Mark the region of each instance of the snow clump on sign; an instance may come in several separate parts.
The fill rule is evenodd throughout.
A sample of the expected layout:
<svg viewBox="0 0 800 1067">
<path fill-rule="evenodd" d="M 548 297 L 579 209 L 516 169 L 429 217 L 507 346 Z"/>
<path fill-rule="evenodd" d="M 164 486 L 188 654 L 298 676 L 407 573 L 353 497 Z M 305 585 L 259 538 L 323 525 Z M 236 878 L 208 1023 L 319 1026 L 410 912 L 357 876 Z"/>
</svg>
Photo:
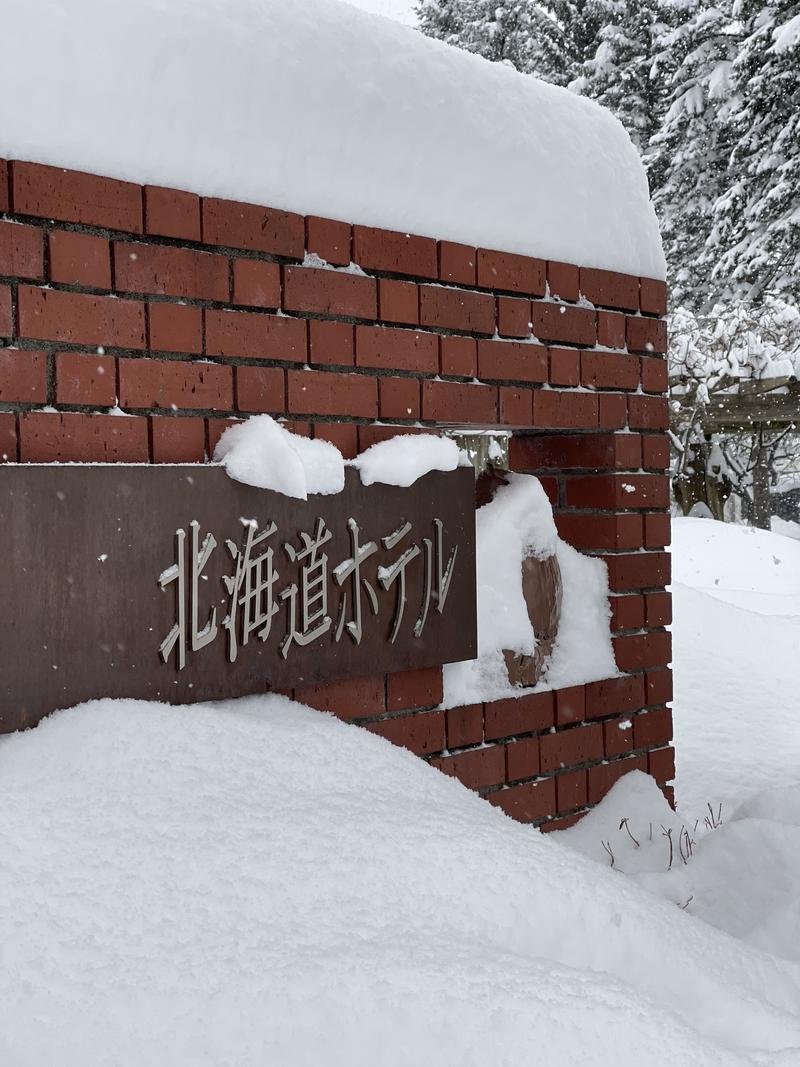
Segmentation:
<svg viewBox="0 0 800 1067">
<path fill-rule="evenodd" d="M 448 438 L 430 434 L 399 435 L 371 446 L 349 464 L 358 469 L 362 484 L 369 485 L 377 482 L 408 488 L 421 477 L 432 471 L 453 471 L 459 464 L 459 450 L 455 442 Z"/>
<path fill-rule="evenodd" d="M 342 455 L 334 445 L 321 439 L 313 440 L 290 432 L 268 415 L 259 415 L 229 427 L 221 436 L 214 452 L 214 461 L 222 464 L 230 477 L 245 484 L 278 492 L 291 497 L 306 500 L 309 494 L 331 495 L 340 492 L 344 486 L 344 463 Z"/>
<path fill-rule="evenodd" d="M 107 0 L 27 0 L 3 5 L 3 61 L 0 65 L 0 158 L 28 160 L 399 231 L 657 278 L 665 277 L 665 261 L 644 167 L 627 133 L 611 113 L 588 99 L 428 38 L 414 30 L 333 0 L 147 0 L 109 5 Z"/>
</svg>

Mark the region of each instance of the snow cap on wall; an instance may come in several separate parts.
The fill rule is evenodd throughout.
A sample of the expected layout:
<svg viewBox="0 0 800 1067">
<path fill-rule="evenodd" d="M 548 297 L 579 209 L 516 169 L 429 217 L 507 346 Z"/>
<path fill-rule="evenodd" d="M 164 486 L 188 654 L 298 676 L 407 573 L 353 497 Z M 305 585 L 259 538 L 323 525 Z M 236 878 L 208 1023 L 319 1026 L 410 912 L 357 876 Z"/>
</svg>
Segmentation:
<svg viewBox="0 0 800 1067">
<path fill-rule="evenodd" d="M 666 267 L 644 169 L 626 132 L 610 113 L 587 99 L 419 35 L 416 31 L 333 0 L 168 0 L 112 0 L 29 0 L 11 7 L 4 18 L 4 61 L 0 68 L 0 156 L 44 163 L 417 234 L 661 279 Z"/>
</svg>

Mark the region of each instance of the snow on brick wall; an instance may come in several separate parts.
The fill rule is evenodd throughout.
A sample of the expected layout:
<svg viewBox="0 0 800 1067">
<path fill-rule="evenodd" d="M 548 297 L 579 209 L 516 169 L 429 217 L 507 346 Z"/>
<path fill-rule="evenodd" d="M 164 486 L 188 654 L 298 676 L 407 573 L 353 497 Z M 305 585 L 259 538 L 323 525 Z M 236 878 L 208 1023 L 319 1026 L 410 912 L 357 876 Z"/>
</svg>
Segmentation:
<svg viewBox="0 0 800 1067">
<path fill-rule="evenodd" d="M 669 795 L 674 772 L 671 727 L 670 623 L 667 446 L 665 284 L 659 280 L 281 211 L 20 161 L 0 162 L 0 455 L 11 461 L 203 462 L 231 422 L 259 412 L 273 414 L 297 434 L 333 443 L 349 458 L 396 433 L 431 433 L 447 423 L 511 431 L 511 468 L 537 475 L 553 506 L 558 535 L 575 548 L 603 560 L 608 567 L 613 649 L 620 676 L 509 699 L 487 699 L 444 709 L 441 668 L 380 676 L 294 691 L 295 699 L 357 722 L 424 757 L 518 819 L 555 828 L 580 816 L 628 769 L 648 770 Z"/>
<path fill-rule="evenodd" d="M 332 0 L 170 0 L 108 5 L 108 0 L 27 0 L 8 6 L 3 19 L 4 60 L 0 67 L 0 155 L 57 164 L 141 183 L 176 186 L 206 195 L 268 204 L 286 210 L 345 218 L 360 223 L 662 279 L 665 265 L 645 173 L 628 135 L 612 115 L 591 101 L 422 36 L 414 30 Z M 25 107 L 18 106 L 21 85 L 25 85 Z"/>
</svg>

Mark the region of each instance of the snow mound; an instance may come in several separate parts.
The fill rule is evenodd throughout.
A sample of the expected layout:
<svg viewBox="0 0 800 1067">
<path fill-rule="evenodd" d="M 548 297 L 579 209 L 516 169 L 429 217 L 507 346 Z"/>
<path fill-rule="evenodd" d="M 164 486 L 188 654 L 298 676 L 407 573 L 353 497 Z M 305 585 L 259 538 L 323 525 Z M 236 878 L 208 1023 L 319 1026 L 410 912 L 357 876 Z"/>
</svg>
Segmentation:
<svg viewBox="0 0 800 1067">
<path fill-rule="evenodd" d="M 502 650 L 509 650 L 531 656 L 536 647 L 536 641 L 521 586 L 522 560 L 530 555 L 543 560 L 556 554 L 562 577 L 562 611 L 558 635 L 539 688 L 554 689 L 618 675 L 610 636 L 607 570 L 603 562 L 583 555 L 558 538 L 550 503 L 538 479 L 529 475 L 509 474 L 508 484 L 498 488 L 492 500 L 476 511 L 476 545 L 478 637 L 478 657 L 474 660 L 444 665 L 444 707 L 450 707 L 506 697 L 520 697 L 530 690 L 510 687 Z"/>
<path fill-rule="evenodd" d="M 362 484 L 369 485 L 378 482 L 407 488 L 430 471 L 453 471 L 459 466 L 459 449 L 453 440 L 433 434 L 399 435 L 373 445 L 349 463 L 359 471 Z"/>
<path fill-rule="evenodd" d="M 332 0 L 176 0 L 110 4 L 105 0 L 29 0 L 3 7 L 4 60 L 0 67 L 0 157 L 30 160 L 370 225 L 663 279 L 665 263 L 644 169 L 627 133 L 612 115 L 591 101 L 428 38 L 410 28 Z M 26 84 L 25 107 L 19 107 L 19 85 Z M 591 181 L 582 161 L 591 159 Z"/>
<path fill-rule="evenodd" d="M 130 701 L 101 701 L 50 717 L 32 731 L 0 739 L 0 1062 L 18 1067 L 60 1067 L 290 1064 L 294 1067 L 408 1067 L 412 1065 L 528 1067 L 546 1047 L 548 1064 L 639 1067 L 644 1063 L 719 1066 L 787 1061 L 800 1047 L 800 969 L 747 948 L 535 831 L 513 822 L 456 782 L 375 736 L 272 695 L 225 704 L 175 708 Z"/>
<path fill-rule="evenodd" d="M 677 770 L 676 797 L 682 812 L 693 822 L 710 802 L 728 812 L 758 792 L 775 786 L 800 784 L 800 568 L 800 542 L 773 533 L 700 519 L 676 519 L 672 526 L 675 696 L 673 711 Z"/>
<path fill-rule="evenodd" d="M 290 432 L 268 415 L 258 415 L 227 428 L 218 441 L 213 458 L 224 466 L 230 477 L 245 484 L 278 492 L 291 497 L 306 500 L 309 494 L 331 495 L 340 492 L 344 486 L 344 460 L 338 449 L 330 443 L 321 439 L 314 440 Z"/>
</svg>

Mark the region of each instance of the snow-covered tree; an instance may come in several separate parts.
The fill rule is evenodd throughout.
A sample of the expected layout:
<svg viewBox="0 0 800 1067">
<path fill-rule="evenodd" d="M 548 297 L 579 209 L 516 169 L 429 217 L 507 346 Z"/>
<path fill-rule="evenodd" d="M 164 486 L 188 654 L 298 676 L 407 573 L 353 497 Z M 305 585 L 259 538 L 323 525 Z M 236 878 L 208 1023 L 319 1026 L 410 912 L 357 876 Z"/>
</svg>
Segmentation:
<svg viewBox="0 0 800 1067">
<path fill-rule="evenodd" d="M 734 142 L 729 162 L 725 191 L 719 196 L 714 213 L 714 224 L 702 263 L 711 269 L 719 292 L 737 293 L 746 299 L 759 301 L 768 291 L 784 291 L 796 300 L 800 275 L 800 2 L 793 0 L 736 0 L 733 13 L 743 21 L 745 29 L 742 44 L 730 68 L 732 103 L 728 121 L 729 133 Z"/>
</svg>

